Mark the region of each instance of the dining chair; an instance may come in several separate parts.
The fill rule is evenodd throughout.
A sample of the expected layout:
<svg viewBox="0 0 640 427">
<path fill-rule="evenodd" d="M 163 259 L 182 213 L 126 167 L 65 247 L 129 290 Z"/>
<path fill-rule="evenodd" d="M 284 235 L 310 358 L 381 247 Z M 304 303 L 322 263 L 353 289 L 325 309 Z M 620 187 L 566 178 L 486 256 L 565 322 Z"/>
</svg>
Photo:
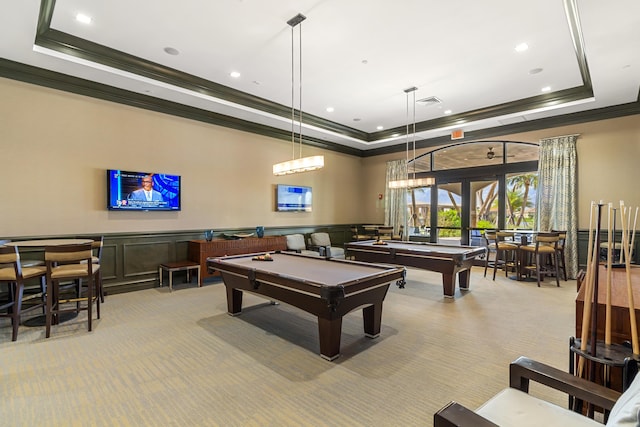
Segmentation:
<svg viewBox="0 0 640 427">
<path fill-rule="evenodd" d="M 28 267 L 23 268 L 20 262 L 20 255 L 17 247 L 4 246 L 0 246 L 0 262 L 4 267 L 0 268 L 0 283 L 7 284 L 8 288 L 6 299 L 0 302 L 0 317 L 6 317 L 11 319 L 12 327 L 12 341 L 16 341 L 22 313 L 38 308 L 44 307 L 44 303 L 41 298 L 39 303 L 32 304 L 35 295 L 25 296 L 25 281 L 31 279 L 39 278 L 41 294 L 36 296 L 41 297 L 45 292 L 45 286 L 46 268 L 42 266 Z M 23 304 L 29 300 L 29 305 L 26 309 Z"/>
<path fill-rule="evenodd" d="M 559 253 L 558 248 L 559 236 L 559 232 L 541 232 L 536 235 L 536 239 L 535 243 L 520 247 L 520 250 L 531 255 L 531 263 L 523 267 L 523 271 L 535 271 L 537 279 L 537 286 L 540 287 L 541 278 L 544 279 L 544 276 L 550 276 L 555 275 L 557 285 L 559 288 L 559 274 L 558 257 Z"/>
<path fill-rule="evenodd" d="M 493 280 L 495 280 L 496 274 L 498 267 L 503 268 L 505 272 L 505 276 L 508 276 L 508 272 L 511 268 L 519 275 L 519 260 L 518 245 L 515 241 L 515 233 L 508 231 L 496 231 L 496 253 L 493 272 Z"/>
<path fill-rule="evenodd" d="M 97 318 L 100 318 L 99 276 L 100 264 L 93 264 L 93 243 L 53 246 L 45 247 L 46 276 L 47 282 L 46 313 L 46 338 L 50 338 L 51 326 L 58 323 L 59 314 L 87 310 L 88 331 L 92 331 L 93 307 L 95 303 Z"/>
</svg>

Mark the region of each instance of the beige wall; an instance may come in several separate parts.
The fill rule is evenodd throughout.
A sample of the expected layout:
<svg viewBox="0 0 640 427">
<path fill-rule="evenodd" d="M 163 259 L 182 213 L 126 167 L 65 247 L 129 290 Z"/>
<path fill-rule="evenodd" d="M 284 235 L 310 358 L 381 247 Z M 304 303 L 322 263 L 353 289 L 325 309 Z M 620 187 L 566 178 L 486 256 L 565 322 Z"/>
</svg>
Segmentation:
<svg viewBox="0 0 640 427">
<path fill-rule="evenodd" d="M 257 226 L 348 224 L 358 222 L 361 217 L 361 158 L 307 147 L 302 155 L 325 154 L 324 170 L 285 177 L 273 177 L 271 165 L 289 159 L 291 155 L 290 142 L 260 136 L 5 79 L 0 79 L 0 149 L 2 161 L 0 179 L 2 183 L 0 217 L 0 237 L 118 232 L 250 228 Z M 106 172 L 108 168 L 180 174 L 183 181 L 182 212 L 110 212 L 106 210 Z M 314 189 L 313 213 L 279 213 L 274 210 L 274 185 L 278 183 L 309 185 Z"/>
<path fill-rule="evenodd" d="M 591 201 L 613 202 L 615 207 L 619 206 L 619 201 L 624 199 L 625 205 L 635 207 L 640 206 L 640 116 L 636 115 L 614 119 L 598 121 L 531 132 L 500 136 L 495 139 L 530 142 L 537 142 L 543 138 L 580 133 L 577 143 L 578 169 L 578 227 L 585 230 L 589 225 L 589 209 Z M 384 221 L 384 211 L 379 208 L 379 204 L 372 196 L 384 191 L 386 161 L 404 158 L 405 152 L 363 159 L 363 171 L 364 175 L 363 188 L 364 204 L 366 215 L 362 221 L 375 223 Z M 433 149 L 418 150 L 418 155 Z"/>
<path fill-rule="evenodd" d="M 386 161 L 404 158 L 404 152 L 361 159 L 357 157 L 305 147 L 304 155 L 325 154 L 324 170 L 287 177 L 273 177 L 270 165 L 290 158 L 291 150 L 289 142 L 237 131 L 0 78 L 0 147 L 3 163 L 0 173 L 1 182 L 0 237 L 118 232 L 247 228 L 257 225 L 274 226 L 367 223 L 384 222 L 384 201 L 377 196 L 385 193 Z M 587 228 L 589 221 L 589 205 L 592 200 L 618 203 L 622 198 L 628 206 L 640 206 L 640 192 L 636 189 L 640 162 L 640 116 L 619 118 L 499 137 L 507 140 L 537 142 L 541 138 L 578 133 L 579 228 Z M 108 168 L 155 171 L 183 175 L 183 210 L 179 212 L 110 212 L 106 210 L 106 172 Z M 314 213 L 275 213 L 273 186 L 278 183 L 309 185 L 314 188 Z"/>
</svg>

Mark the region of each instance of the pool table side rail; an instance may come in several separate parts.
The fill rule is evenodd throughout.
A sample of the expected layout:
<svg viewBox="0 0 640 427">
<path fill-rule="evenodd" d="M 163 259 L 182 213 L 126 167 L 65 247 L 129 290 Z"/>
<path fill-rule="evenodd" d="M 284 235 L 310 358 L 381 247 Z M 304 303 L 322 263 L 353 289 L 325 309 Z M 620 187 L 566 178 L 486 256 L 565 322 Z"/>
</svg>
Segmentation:
<svg viewBox="0 0 640 427">
<path fill-rule="evenodd" d="M 326 262 L 343 263 L 362 266 L 375 271 L 369 274 L 361 275 L 356 279 L 341 282 L 336 285 L 328 285 L 321 282 L 303 278 L 290 274 L 275 273 L 268 270 L 257 267 L 249 268 L 243 265 L 226 262 L 224 261 L 247 256 L 239 256 L 208 259 L 208 268 L 240 276 L 250 276 L 251 281 L 269 284 L 273 286 L 292 288 L 311 295 L 320 296 L 323 288 L 338 286 L 344 287 L 346 295 L 352 295 L 367 290 L 374 286 L 381 286 L 401 279 L 404 273 L 404 269 L 389 265 L 381 265 L 362 262 L 326 259 Z M 315 262 L 325 262 L 317 257 L 310 257 Z M 300 256 L 297 254 L 285 254 L 289 256 Z"/>
</svg>

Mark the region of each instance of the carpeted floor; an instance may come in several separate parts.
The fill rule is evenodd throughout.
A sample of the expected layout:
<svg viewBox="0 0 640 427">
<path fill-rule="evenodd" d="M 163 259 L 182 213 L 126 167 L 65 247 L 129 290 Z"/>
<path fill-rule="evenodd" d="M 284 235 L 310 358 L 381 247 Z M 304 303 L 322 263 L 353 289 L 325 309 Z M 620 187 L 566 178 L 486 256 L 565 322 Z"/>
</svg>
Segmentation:
<svg viewBox="0 0 640 427">
<path fill-rule="evenodd" d="M 0 394 L 0 425 L 14 426 L 431 426 L 433 413 L 452 399 L 474 409 L 508 384 L 508 363 L 522 354 L 566 370 L 568 366 L 568 339 L 574 332 L 575 281 L 561 282 L 560 289 L 550 282 L 537 289 L 535 282 L 519 282 L 500 277 L 495 282 L 473 269 L 470 293 L 456 293 L 456 299 L 443 299 L 441 277 L 435 273 L 409 269 L 405 290 L 392 285 L 384 304 L 381 337 L 373 339 L 364 338 L 361 311 L 350 313 L 343 321 L 341 357 L 332 363 L 320 358 L 316 317 L 284 304 L 272 305 L 258 297 L 246 294 L 243 315 L 236 317 L 227 316 L 224 284 L 215 281 L 201 288 L 182 285 L 169 294 L 167 287 L 109 296 L 102 308 L 102 318 L 94 323 L 94 332 L 88 333 L 82 316 L 54 328 L 50 339 L 44 339 L 44 327 L 21 326 L 18 342 L 10 342 L 10 327 L 4 318 L 0 324 L 0 351 L 2 355 Z M 565 405 L 566 397 L 533 384 L 532 393 Z"/>
</svg>

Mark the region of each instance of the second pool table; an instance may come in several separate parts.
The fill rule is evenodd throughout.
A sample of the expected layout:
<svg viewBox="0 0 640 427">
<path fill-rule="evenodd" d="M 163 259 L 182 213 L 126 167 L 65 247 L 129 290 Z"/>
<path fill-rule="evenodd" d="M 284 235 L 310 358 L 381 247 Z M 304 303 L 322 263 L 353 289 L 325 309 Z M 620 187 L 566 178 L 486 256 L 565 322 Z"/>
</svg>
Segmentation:
<svg viewBox="0 0 640 427">
<path fill-rule="evenodd" d="M 419 242 L 411 242 L 388 240 L 383 240 L 384 244 L 379 244 L 375 240 L 346 243 L 345 248 L 347 256 L 353 256 L 357 261 L 394 264 L 418 268 L 442 273 L 444 297 L 453 298 L 455 293 L 455 283 L 456 275 L 458 276 L 460 289 L 464 291 L 469 290 L 470 272 L 475 257 L 486 253 L 486 249 L 482 247 L 444 245 Z"/>
</svg>

